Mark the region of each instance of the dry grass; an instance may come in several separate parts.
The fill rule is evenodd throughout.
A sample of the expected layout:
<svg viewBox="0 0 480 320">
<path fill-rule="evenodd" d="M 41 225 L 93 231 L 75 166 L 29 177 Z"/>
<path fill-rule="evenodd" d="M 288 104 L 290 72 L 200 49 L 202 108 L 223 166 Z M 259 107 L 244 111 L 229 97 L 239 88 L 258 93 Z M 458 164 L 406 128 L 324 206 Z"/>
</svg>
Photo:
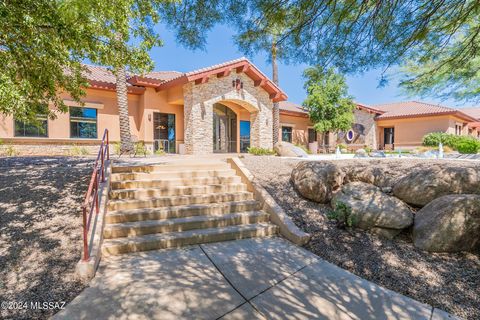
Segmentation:
<svg viewBox="0 0 480 320">
<path fill-rule="evenodd" d="M 364 278 L 395 291 L 467 319 L 480 319 L 480 253 L 435 254 L 422 251 L 413 246 L 409 232 L 405 232 L 396 239 L 392 240 L 383 239 L 360 230 L 348 230 L 338 229 L 335 222 L 327 220 L 326 214 L 331 208 L 302 198 L 294 189 L 290 179 L 291 171 L 299 161 L 282 159 L 277 157 L 246 157 L 242 160 L 260 182 L 292 218 L 296 225 L 313 236 L 306 248 L 328 261 Z M 393 159 L 368 161 L 369 160 L 346 160 L 339 163 L 343 165 L 357 165 L 362 162 L 371 165 L 382 165 L 392 169 L 409 171 L 415 168 L 430 166 L 435 160 L 419 160 Z M 473 166 L 480 167 L 480 162 L 461 162 L 455 161 L 454 165 Z"/>
<path fill-rule="evenodd" d="M 74 268 L 81 254 L 81 219 L 80 204 L 86 190 L 88 177 L 91 172 L 92 161 L 88 159 L 59 157 L 59 158 L 23 157 L 19 158 L 0 158 L 0 301 L 29 302 L 70 302 L 86 285 L 74 278 Z M 0 310 L 0 319 L 47 319 L 59 310 L 25 310 Z"/>
</svg>

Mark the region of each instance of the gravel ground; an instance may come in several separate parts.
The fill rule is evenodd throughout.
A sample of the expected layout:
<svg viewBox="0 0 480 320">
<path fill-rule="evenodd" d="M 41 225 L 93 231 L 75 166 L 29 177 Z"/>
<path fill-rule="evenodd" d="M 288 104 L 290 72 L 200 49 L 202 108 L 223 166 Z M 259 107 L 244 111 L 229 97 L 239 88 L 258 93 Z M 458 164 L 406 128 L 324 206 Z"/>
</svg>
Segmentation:
<svg viewBox="0 0 480 320">
<path fill-rule="evenodd" d="M 0 158 L 0 301 L 15 302 L 69 302 L 85 288 L 85 284 L 74 277 L 74 268 L 81 255 L 81 216 L 80 205 L 87 187 L 93 161 L 89 159 L 60 157 L 30 157 Z M 47 319 L 59 310 L 32 310 L 29 305 L 28 308 L 19 310 L 0 310 L 0 319 Z"/>
<path fill-rule="evenodd" d="M 302 198 L 295 190 L 290 180 L 290 175 L 298 160 L 290 160 L 267 156 L 262 157 L 246 156 L 242 160 L 260 182 L 292 218 L 296 225 L 313 236 L 306 248 L 324 259 L 368 280 L 400 293 L 467 319 L 480 319 L 480 253 L 435 254 L 421 251 L 413 246 L 409 233 L 405 232 L 393 240 L 384 239 L 360 230 L 345 230 L 337 228 L 335 222 L 327 219 L 326 214 L 331 208 Z M 356 165 L 370 161 L 369 164 L 386 166 L 395 170 L 410 170 L 414 168 L 427 167 L 437 160 L 412 160 L 402 159 L 380 160 L 343 160 L 340 165 Z M 456 165 L 480 167 L 480 162 L 452 161 Z"/>
</svg>

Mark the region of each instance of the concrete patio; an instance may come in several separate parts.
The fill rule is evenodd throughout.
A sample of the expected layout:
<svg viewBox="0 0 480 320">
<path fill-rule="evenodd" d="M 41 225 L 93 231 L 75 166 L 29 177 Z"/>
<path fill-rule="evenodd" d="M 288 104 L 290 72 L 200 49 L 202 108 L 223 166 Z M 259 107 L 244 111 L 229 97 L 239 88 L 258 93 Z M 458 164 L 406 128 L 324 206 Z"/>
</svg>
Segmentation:
<svg viewBox="0 0 480 320">
<path fill-rule="evenodd" d="M 358 277 L 319 258 L 313 254 L 279 237 L 240 240 L 198 245 L 184 248 L 154 251 L 111 257 L 101 262 L 100 268 L 90 285 L 62 311 L 55 315 L 54 319 L 343 319 L 454 319 L 449 314 L 381 287 Z"/>
</svg>

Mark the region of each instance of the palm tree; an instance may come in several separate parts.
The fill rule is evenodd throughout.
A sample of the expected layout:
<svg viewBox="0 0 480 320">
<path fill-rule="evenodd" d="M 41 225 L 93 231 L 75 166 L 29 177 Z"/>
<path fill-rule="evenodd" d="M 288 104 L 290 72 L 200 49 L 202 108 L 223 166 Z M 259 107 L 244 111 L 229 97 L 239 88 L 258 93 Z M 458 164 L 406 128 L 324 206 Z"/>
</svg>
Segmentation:
<svg viewBox="0 0 480 320">
<path fill-rule="evenodd" d="M 133 150 L 130 127 L 128 108 L 128 101 L 126 75 L 126 71 L 124 66 L 120 66 L 115 69 L 116 81 L 116 93 L 119 112 L 120 132 L 120 154 L 132 152 Z"/>
<path fill-rule="evenodd" d="M 277 59 L 277 47 L 275 37 L 272 37 L 271 55 L 272 71 L 272 79 L 274 83 L 278 86 L 279 85 L 278 76 L 278 67 L 276 59 Z M 273 107 L 273 143 L 274 145 L 278 142 L 279 138 L 280 121 L 279 106 L 279 102 L 274 102 Z"/>
</svg>

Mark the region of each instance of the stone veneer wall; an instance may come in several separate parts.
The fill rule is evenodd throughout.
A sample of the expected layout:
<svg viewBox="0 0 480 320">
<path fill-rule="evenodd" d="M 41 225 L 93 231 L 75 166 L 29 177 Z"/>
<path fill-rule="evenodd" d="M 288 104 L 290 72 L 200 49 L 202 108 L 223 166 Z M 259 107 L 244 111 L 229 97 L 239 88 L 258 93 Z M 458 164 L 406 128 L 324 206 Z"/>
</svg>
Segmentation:
<svg viewBox="0 0 480 320">
<path fill-rule="evenodd" d="M 365 144 L 375 149 L 378 147 L 377 142 L 376 126 L 375 117 L 377 115 L 365 111 L 356 109 L 354 112 L 355 122 L 361 124 L 365 127 Z"/>
<path fill-rule="evenodd" d="M 364 135 L 360 136 L 355 142 L 349 142 L 345 139 L 343 134 L 341 132 L 337 137 L 337 144 L 340 143 L 348 145 L 352 149 L 356 149 L 361 148 L 366 145 L 370 147 L 375 149 L 378 147 L 377 143 L 376 124 L 375 119 L 375 114 L 373 114 L 363 110 L 355 109 L 354 112 L 354 124 L 361 124 L 364 128 Z"/>
<path fill-rule="evenodd" d="M 273 149 L 272 122 L 272 112 L 273 104 L 269 97 L 269 94 L 263 88 L 254 86 L 254 81 L 243 73 L 237 73 L 233 70 L 230 75 L 223 77 L 211 76 L 207 82 L 203 84 L 188 83 L 183 86 L 184 100 L 184 114 L 185 132 L 184 139 L 186 154 L 208 154 L 213 152 L 213 104 L 225 101 L 232 102 L 244 107 L 251 112 L 251 146 Z M 243 89 L 237 90 L 232 86 L 232 81 L 239 79 L 243 82 Z"/>
</svg>

